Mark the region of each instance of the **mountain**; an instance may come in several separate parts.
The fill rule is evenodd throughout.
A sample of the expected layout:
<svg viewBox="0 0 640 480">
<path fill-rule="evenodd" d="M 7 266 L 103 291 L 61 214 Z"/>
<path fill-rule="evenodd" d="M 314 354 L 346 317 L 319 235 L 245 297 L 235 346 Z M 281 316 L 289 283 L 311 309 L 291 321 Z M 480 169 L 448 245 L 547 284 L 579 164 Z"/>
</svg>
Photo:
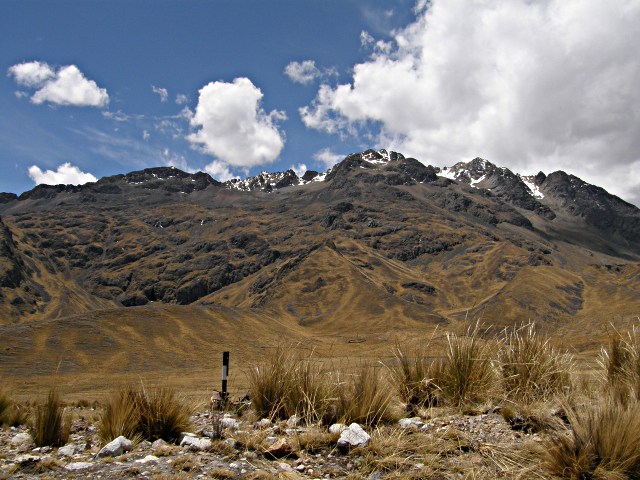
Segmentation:
<svg viewBox="0 0 640 480">
<path fill-rule="evenodd" d="M 135 371 L 143 353 L 150 370 L 166 368 L 167 351 L 181 352 L 185 365 L 202 365 L 202 350 L 219 336 L 253 359 L 257 354 L 255 344 L 266 345 L 282 336 L 342 355 L 375 355 L 388 351 L 392 338 L 416 339 L 440 327 L 449 328 L 477 318 L 496 329 L 531 320 L 580 349 L 596 346 L 611 321 L 628 322 L 640 313 L 640 209 L 563 171 L 524 177 L 479 158 L 441 170 L 395 152 L 369 150 L 350 155 L 326 173 L 309 172 L 300 178 L 292 170 L 222 183 L 201 172 L 191 174 L 167 166 L 103 178 L 83 186 L 41 185 L 17 197 L 0 194 L 0 375 L 25 371 L 25 360 L 41 366 L 55 364 L 64 351 L 61 372 L 91 371 L 96 360 L 121 372 Z"/>
</svg>

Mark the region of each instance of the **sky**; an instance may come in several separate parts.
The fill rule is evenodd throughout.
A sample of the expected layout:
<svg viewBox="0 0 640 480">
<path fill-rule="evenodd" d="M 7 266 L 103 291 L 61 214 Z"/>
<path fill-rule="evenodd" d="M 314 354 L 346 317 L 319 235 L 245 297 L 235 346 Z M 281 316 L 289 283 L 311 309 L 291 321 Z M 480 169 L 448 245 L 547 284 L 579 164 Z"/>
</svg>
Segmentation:
<svg viewBox="0 0 640 480">
<path fill-rule="evenodd" d="M 219 180 L 293 168 L 300 175 L 308 169 L 323 171 L 350 154 L 370 148 L 395 150 L 434 166 L 450 166 L 479 156 L 523 175 L 564 170 L 640 206 L 640 0 L 227 0 L 3 0 L 0 4 L 0 120 L 0 191 L 20 193 L 40 183 L 84 183 L 105 176 L 169 164 L 187 171 L 205 171 Z"/>
</svg>

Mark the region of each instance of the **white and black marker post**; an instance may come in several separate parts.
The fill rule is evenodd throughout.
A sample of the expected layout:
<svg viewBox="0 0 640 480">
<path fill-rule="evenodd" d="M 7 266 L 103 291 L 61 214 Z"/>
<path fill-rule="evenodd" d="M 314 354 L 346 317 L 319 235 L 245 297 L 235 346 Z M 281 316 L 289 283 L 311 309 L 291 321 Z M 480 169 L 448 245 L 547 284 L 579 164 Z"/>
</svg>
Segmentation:
<svg viewBox="0 0 640 480">
<path fill-rule="evenodd" d="M 222 390 L 221 395 L 223 401 L 227 401 L 228 397 L 227 387 L 227 383 L 229 370 L 229 351 L 224 351 L 223 354 L 222 378 Z"/>
</svg>

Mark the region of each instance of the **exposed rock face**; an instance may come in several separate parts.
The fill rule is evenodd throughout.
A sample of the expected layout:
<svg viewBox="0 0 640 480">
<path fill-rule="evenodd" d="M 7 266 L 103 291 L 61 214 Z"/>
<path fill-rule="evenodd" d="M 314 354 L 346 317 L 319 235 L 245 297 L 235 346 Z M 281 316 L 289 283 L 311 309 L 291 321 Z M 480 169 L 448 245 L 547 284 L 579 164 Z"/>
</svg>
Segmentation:
<svg viewBox="0 0 640 480">
<path fill-rule="evenodd" d="M 0 205 L 0 307 L 5 323 L 27 318 L 56 318 L 88 310 L 118 306 L 137 307 L 156 302 L 184 305 L 221 302 L 231 307 L 261 308 L 276 302 L 305 325 L 317 318 L 316 296 L 328 303 L 350 285 L 333 290 L 340 280 L 329 271 L 321 271 L 313 257 L 321 255 L 354 267 L 342 275 L 359 275 L 374 283 L 385 303 L 388 297 L 421 312 L 448 311 L 469 295 L 468 289 L 490 284 L 493 291 L 502 291 L 524 268 L 582 266 L 590 259 L 567 260 L 582 251 L 596 252 L 624 262 L 640 258 L 640 210 L 601 189 L 562 172 L 524 177 L 479 158 L 441 170 L 395 152 L 370 150 L 349 155 L 326 174 L 309 171 L 300 178 L 292 170 L 221 183 L 202 172 L 191 174 L 167 166 L 107 177 L 82 186 L 40 186 Z M 543 306 L 566 315 L 583 310 L 582 296 L 588 296 L 589 282 L 575 278 L 572 284 L 584 285 L 573 300 L 549 300 L 560 307 Z M 309 277 L 289 291 L 287 284 L 303 267 L 313 270 Z M 405 272 L 392 282 L 382 279 L 388 272 Z M 295 291 L 305 302 L 283 300 Z M 561 245 L 573 245 L 572 250 L 562 250 Z"/>
<path fill-rule="evenodd" d="M 9 202 L 17 199 L 18 198 L 16 194 L 12 193 L 0 192 L 0 204 L 8 203 Z"/>
<path fill-rule="evenodd" d="M 574 176 L 558 171 L 548 175 L 540 184 L 542 192 L 553 200 L 554 206 L 567 215 L 583 219 L 586 224 L 610 235 L 617 235 L 630 242 L 637 242 L 640 237 L 640 214 L 638 208 L 609 193 L 602 188 L 589 184 Z"/>
</svg>

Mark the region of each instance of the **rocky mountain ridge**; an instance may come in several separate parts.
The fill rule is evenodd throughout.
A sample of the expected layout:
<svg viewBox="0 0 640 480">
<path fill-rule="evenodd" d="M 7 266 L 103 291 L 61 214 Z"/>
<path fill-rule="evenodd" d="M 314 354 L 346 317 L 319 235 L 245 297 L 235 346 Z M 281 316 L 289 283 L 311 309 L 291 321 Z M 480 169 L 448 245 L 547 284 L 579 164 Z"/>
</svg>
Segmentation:
<svg viewBox="0 0 640 480">
<path fill-rule="evenodd" d="M 391 318 L 394 331 L 413 331 L 475 315 L 487 318 L 498 327 L 531 317 L 553 328 L 589 324 L 617 315 L 637 315 L 640 305 L 637 293 L 640 282 L 640 210 L 620 199 L 563 172 L 524 178 L 479 158 L 441 170 L 395 152 L 369 150 L 348 156 L 325 175 L 312 172 L 300 178 L 292 171 L 222 184 L 203 172 L 192 174 L 165 166 L 105 178 L 80 186 L 40 186 L 0 204 L 0 321 L 5 336 L 46 335 L 48 322 L 64 322 L 64 329 L 89 327 L 76 316 L 98 311 L 106 323 L 119 320 L 124 307 L 148 308 L 151 313 L 161 304 L 193 308 L 225 307 L 242 319 L 250 311 L 264 316 L 265 326 L 275 318 L 304 335 L 318 332 L 340 336 L 354 328 L 370 332 L 389 332 Z M 26 332 L 15 326 L 24 323 L 41 325 Z M 366 319 L 366 325 L 346 323 L 351 318 Z"/>
</svg>

